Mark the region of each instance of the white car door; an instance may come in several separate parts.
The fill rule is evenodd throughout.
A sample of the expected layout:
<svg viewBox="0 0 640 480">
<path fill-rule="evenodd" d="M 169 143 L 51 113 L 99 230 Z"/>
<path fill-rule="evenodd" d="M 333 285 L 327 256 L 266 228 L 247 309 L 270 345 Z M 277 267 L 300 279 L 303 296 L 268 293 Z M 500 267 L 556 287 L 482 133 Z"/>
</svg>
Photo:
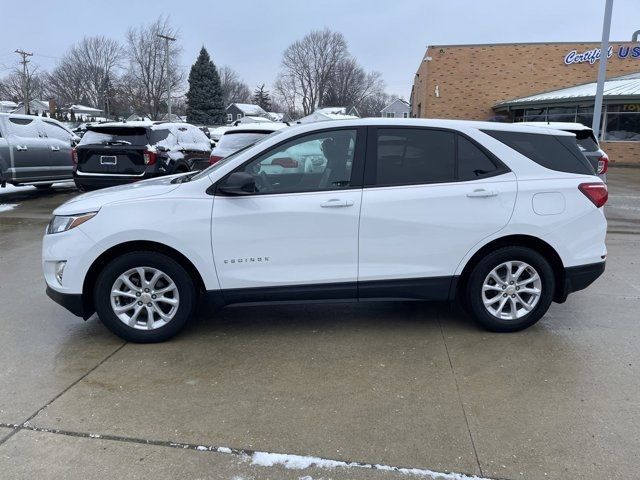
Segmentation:
<svg viewBox="0 0 640 480">
<path fill-rule="evenodd" d="M 515 175 L 490 154 L 466 137 L 453 131 L 418 128 L 370 128 L 360 224 L 359 293 L 361 297 L 379 296 L 407 298 L 446 299 L 454 272 L 462 259 L 475 244 L 506 226 L 513 211 L 517 189 Z"/>
<path fill-rule="evenodd" d="M 261 291 L 258 287 L 270 287 L 268 299 L 324 298 L 350 298 L 356 296 L 358 245 L 358 221 L 361 201 L 364 152 L 363 128 L 341 128 L 307 134 L 284 142 L 245 164 L 235 171 L 250 174 L 255 179 L 256 191 L 245 195 L 224 195 L 220 190 L 226 179 L 220 181 L 215 195 L 212 216 L 212 242 L 216 271 L 227 301 L 236 301 L 235 294 L 244 295 L 245 301 L 258 301 L 259 296 L 252 299 L 246 296 Z M 306 145 L 314 145 L 319 141 L 323 144 L 324 168 L 316 170 L 297 169 L 303 158 L 291 158 L 290 151 L 304 151 Z"/>
</svg>

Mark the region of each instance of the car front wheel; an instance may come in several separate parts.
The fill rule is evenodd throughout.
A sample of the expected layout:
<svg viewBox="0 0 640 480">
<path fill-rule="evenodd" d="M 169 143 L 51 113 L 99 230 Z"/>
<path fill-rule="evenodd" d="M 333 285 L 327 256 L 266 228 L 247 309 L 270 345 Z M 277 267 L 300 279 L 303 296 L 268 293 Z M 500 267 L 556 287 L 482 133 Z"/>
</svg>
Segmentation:
<svg viewBox="0 0 640 480">
<path fill-rule="evenodd" d="M 501 248 L 487 255 L 474 268 L 467 283 L 466 302 L 473 317 L 488 330 L 499 332 L 510 332 L 524 329 L 536 323 L 547 311 L 552 301 L 555 288 L 555 277 L 551 266 L 547 260 L 537 252 L 525 247 L 514 246 Z"/>
<path fill-rule="evenodd" d="M 196 291 L 193 280 L 183 266 L 168 256 L 160 253 L 139 251 L 125 254 L 109 262 L 98 277 L 94 294 L 96 310 L 101 321 L 113 332 L 127 341 L 147 343 L 164 341 L 176 335 L 185 325 L 193 313 L 196 303 Z"/>
</svg>

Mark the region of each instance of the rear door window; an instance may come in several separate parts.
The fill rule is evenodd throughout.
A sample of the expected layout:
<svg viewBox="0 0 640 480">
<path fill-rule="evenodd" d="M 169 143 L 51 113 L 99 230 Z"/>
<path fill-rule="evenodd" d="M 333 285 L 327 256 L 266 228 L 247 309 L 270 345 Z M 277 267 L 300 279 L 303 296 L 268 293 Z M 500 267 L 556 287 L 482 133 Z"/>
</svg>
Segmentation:
<svg viewBox="0 0 640 480">
<path fill-rule="evenodd" d="M 458 134 L 458 179 L 461 181 L 467 181 L 474 180 L 499 173 L 500 169 L 488 155 L 476 145 L 466 138 Z"/>
<path fill-rule="evenodd" d="M 513 149 L 540 165 L 551 170 L 578 174 L 593 175 L 594 171 L 577 146 L 575 137 L 563 135 L 555 135 L 506 131 L 483 130 L 483 132 Z"/>
<path fill-rule="evenodd" d="M 456 136 L 455 132 L 417 128 L 410 129 L 394 128 L 381 128 L 377 130 L 376 147 L 376 157 L 374 162 L 367 162 L 367 185 L 386 186 L 453 182 L 456 178 Z"/>
</svg>

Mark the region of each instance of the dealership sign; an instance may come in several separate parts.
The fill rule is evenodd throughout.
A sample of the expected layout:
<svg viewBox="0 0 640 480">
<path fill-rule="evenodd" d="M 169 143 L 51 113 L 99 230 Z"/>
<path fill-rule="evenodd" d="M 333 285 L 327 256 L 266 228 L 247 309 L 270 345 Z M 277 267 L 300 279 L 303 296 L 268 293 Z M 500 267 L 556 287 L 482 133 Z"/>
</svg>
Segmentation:
<svg viewBox="0 0 640 480">
<path fill-rule="evenodd" d="M 569 51 L 564 58 L 564 63 L 567 65 L 582 63 L 588 63 L 593 65 L 601 56 L 601 48 L 595 48 L 593 49 L 580 52 L 576 50 Z M 621 59 L 630 58 L 636 59 L 640 58 L 640 46 L 628 47 L 630 46 L 619 46 L 615 51 L 616 56 Z M 611 58 L 614 54 L 614 48 L 610 46 L 607 53 L 607 58 Z"/>
</svg>

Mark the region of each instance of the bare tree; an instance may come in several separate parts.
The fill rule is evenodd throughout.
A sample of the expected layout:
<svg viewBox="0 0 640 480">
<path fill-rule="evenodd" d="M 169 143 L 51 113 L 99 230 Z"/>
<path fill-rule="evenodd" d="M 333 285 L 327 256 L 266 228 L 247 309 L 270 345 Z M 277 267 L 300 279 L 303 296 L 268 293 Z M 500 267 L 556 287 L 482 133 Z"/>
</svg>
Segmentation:
<svg viewBox="0 0 640 480">
<path fill-rule="evenodd" d="M 360 106 L 368 96 L 379 93 L 384 91 L 384 83 L 379 72 L 374 72 L 366 73 L 364 69 L 359 65 L 355 58 L 351 57 L 346 57 L 338 62 L 330 79 L 324 96 L 321 102 L 321 106 Z"/>
<path fill-rule="evenodd" d="M 251 100 L 251 93 L 247 84 L 242 81 L 238 73 L 228 66 L 223 66 L 219 69 L 219 73 L 223 95 L 223 103 L 225 108 L 234 103 L 249 103 Z"/>
<path fill-rule="evenodd" d="M 132 107 L 142 113 L 149 114 L 154 120 L 160 117 L 161 110 L 165 108 L 166 100 L 167 74 L 173 91 L 179 90 L 184 84 L 185 72 L 179 65 L 180 53 L 181 49 L 172 43 L 170 53 L 170 68 L 168 73 L 165 67 L 165 42 L 157 35 L 163 35 L 173 37 L 177 36 L 177 31 L 170 24 L 167 18 L 161 16 L 151 24 L 130 29 L 126 36 L 127 50 L 130 66 L 125 82 L 132 82 L 127 89 Z"/>
<path fill-rule="evenodd" d="M 43 75 L 36 66 L 27 69 L 26 78 L 21 66 L 13 68 L 10 74 L 0 80 L 0 98 L 10 99 L 16 102 L 23 101 L 26 87 L 27 93 L 29 99 L 48 99 L 48 94 L 45 87 L 46 83 Z"/>
<path fill-rule="evenodd" d="M 342 34 L 328 29 L 314 30 L 301 39 L 290 45 L 283 54 L 282 69 L 276 88 L 281 97 L 295 98 L 300 101 L 304 115 L 312 113 L 321 102 L 326 93 L 331 78 L 338 63 L 348 55 L 346 40 Z"/>
<path fill-rule="evenodd" d="M 59 103 L 84 103 L 105 108 L 106 94 L 103 90 L 108 77 L 113 76 L 122 65 L 124 51 L 122 46 L 116 41 L 103 36 L 86 37 L 71 47 L 47 79 L 53 96 Z"/>
</svg>

